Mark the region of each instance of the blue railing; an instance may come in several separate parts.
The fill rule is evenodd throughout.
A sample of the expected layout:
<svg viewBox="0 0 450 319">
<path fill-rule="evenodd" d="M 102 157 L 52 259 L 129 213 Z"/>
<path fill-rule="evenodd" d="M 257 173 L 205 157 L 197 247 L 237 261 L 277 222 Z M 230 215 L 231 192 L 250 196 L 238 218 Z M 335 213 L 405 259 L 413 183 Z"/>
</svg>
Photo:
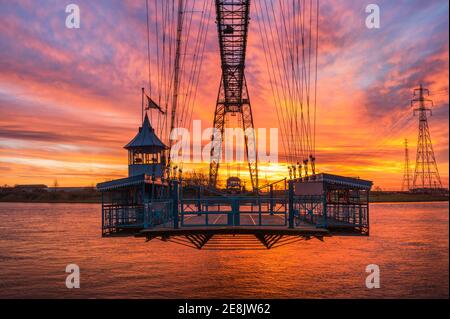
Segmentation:
<svg viewBox="0 0 450 319">
<path fill-rule="evenodd" d="M 257 198 L 241 197 L 220 197 L 214 198 L 182 199 L 180 202 L 180 227 L 199 226 L 287 226 L 288 221 L 287 214 L 287 198 L 271 198 L 261 197 Z"/>
<path fill-rule="evenodd" d="M 153 200 L 142 205 L 102 204 L 102 229 L 105 234 L 127 229 L 146 229 L 156 227 L 176 228 L 185 227 L 230 227 L 241 226 L 256 227 L 260 226 L 269 227 L 273 226 L 294 228 L 310 225 L 321 228 L 334 229 L 352 228 L 360 232 L 368 234 L 369 224 L 369 209 L 367 201 L 343 197 L 342 199 L 338 196 L 331 197 L 325 193 L 321 195 L 295 195 L 293 185 L 290 180 L 287 196 L 274 197 L 261 195 L 253 197 L 244 196 L 181 198 L 178 184 L 174 183 L 170 193 L 170 200 Z"/>
<path fill-rule="evenodd" d="M 140 205 L 129 205 L 107 204 L 102 204 L 102 233 L 106 234 L 129 228 L 135 229 L 142 228 L 151 228 L 157 226 L 164 225 L 171 226 L 170 224 L 173 220 L 173 204 L 171 200 L 166 200 L 164 201 L 154 201 Z"/>
<path fill-rule="evenodd" d="M 324 195 L 310 195 L 308 196 L 293 196 L 293 211 L 295 226 L 298 226 L 302 224 L 310 224 L 314 225 L 318 227 L 326 227 L 327 225 L 326 204 Z"/>
</svg>

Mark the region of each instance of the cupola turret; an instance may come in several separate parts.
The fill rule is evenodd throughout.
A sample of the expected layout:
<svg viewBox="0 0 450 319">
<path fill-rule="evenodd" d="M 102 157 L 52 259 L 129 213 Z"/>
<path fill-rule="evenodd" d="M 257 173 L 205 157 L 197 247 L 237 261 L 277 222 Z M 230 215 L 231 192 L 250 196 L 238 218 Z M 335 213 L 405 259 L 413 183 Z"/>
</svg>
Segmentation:
<svg viewBox="0 0 450 319">
<path fill-rule="evenodd" d="M 150 122 L 146 113 L 142 126 L 139 129 L 138 133 L 124 148 L 128 150 L 129 156 L 128 155 L 129 167 L 129 177 L 133 176 L 145 174 L 159 178 L 163 177 L 166 160 L 163 152 L 169 148 L 159 139 L 150 123 Z"/>
</svg>

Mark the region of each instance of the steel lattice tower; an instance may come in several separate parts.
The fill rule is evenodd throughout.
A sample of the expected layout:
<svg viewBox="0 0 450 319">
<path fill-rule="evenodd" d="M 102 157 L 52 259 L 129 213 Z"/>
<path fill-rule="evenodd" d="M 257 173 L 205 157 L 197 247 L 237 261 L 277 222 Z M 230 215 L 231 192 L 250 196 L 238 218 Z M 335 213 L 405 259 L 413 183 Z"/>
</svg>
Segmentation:
<svg viewBox="0 0 450 319">
<path fill-rule="evenodd" d="M 435 158 L 431 139 L 429 129 L 427 115 L 428 111 L 432 115 L 433 100 L 426 99 L 424 95 L 429 95 L 429 90 L 420 85 L 419 89 L 414 89 L 413 98 L 411 101 L 411 106 L 416 108 L 414 110 L 414 116 L 417 112 L 419 115 L 419 129 L 414 177 L 413 182 L 413 189 L 424 189 L 442 188 L 442 184 L 440 178 Z"/>
<path fill-rule="evenodd" d="M 213 126 L 214 130 L 211 139 L 211 153 L 209 182 L 212 187 L 216 186 L 220 163 L 222 155 L 222 145 L 225 127 L 225 118 L 227 114 L 240 115 L 242 120 L 240 124 L 245 132 L 245 148 L 253 190 L 258 188 L 258 170 L 257 165 L 256 142 L 251 106 L 246 82 L 244 73 L 248 31 L 250 0 L 216 0 L 216 11 L 221 60 L 222 75 L 216 107 Z"/>
<path fill-rule="evenodd" d="M 409 156 L 408 141 L 406 138 L 404 142 L 405 149 L 405 153 L 404 172 L 402 186 L 401 190 L 404 191 L 409 191 L 411 187 L 410 182 L 411 184 L 411 178 L 410 165 Z"/>
</svg>

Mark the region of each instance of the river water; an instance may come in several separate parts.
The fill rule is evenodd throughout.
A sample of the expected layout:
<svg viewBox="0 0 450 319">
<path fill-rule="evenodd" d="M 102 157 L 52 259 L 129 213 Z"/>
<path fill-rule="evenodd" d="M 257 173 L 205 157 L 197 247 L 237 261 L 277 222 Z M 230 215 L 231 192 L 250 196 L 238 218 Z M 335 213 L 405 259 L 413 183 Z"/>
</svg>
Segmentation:
<svg viewBox="0 0 450 319">
<path fill-rule="evenodd" d="M 148 242 L 141 238 L 100 238 L 101 212 L 99 204 L 32 204 L 0 203 L 0 298 L 220 298 L 448 298 L 449 284 L 449 227 L 449 202 L 436 203 L 392 203 L 372 204 L 370 208 L 371 237 L 337 237 L 325 238 L 324 242 L 313 240 L 295 243 L 271 250 L 231 251 L 197 250 L 172 243 L 156 240 Z M 80 266 L 81 287 L 77 289 L 67 289 L 65 283 L 66 276 L 65 269 L 67 264 L 76 264 Z M 365 285 L 366 266 L 370 264 L 377 264 L 380 268 L 381 288 L 368 290 Z"/>
</svg>

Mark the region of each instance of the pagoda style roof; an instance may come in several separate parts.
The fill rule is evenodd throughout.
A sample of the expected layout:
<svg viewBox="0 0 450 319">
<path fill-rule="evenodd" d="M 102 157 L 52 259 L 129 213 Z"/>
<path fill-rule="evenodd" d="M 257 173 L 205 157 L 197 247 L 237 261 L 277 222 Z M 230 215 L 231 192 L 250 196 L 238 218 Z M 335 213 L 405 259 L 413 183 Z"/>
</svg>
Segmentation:
<svg viewBox="0 0 450 319">
<path fill-rule="evenodd" d="M 147 113 L 141 128 L 140 126 L 138 133 L 128 144 L 124 146 L 125 149 L 130 150 L 135 150 L 153 153 L 159 152 L 168 148 L 158 137 L 155 132 L 149 121 Z"/>
</svg>

